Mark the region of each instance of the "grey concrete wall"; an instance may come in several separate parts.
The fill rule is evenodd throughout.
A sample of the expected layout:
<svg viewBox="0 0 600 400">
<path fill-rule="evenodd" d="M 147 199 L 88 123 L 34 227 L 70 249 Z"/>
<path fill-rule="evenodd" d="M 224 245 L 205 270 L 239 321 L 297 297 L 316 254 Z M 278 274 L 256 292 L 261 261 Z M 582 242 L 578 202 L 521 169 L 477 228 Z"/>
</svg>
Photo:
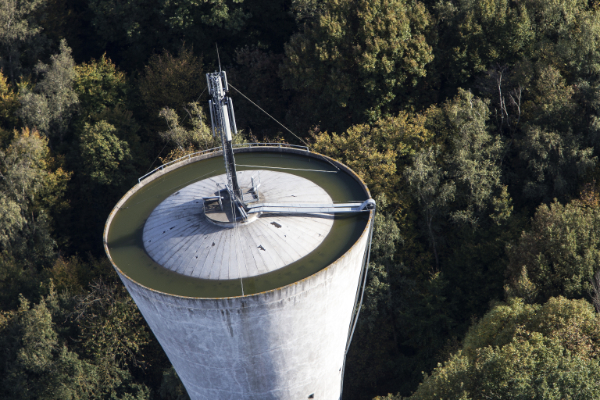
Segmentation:
<svg viewBox="0 0 600 400">
<path fill-rule="evenodd" d="M 107 246 L 107 237 L 111 222 L 120 205 L 143 186 L 174 169 L 201 159 L 219 156 L 218 152 L 175 163 L 153 174 L 134 187 L 119 201 L 107 220 L 104 233 L 104 244 L 106 253 L 182 380 L 192 400 L 212 399 L 279 399 L 292 400 L 307 399 L 313 393 L 315 399 L 339 400 L 341 371 L 349 326 L 372 217 L 359 240 L 344 256 L 323 270 L 294 284 L 278 289 L 250 296 L 219 299 L 197 299 L 170 295 L 147 288 L 131 280 L 114 264 Z M 370 197 L 368 189 L 362 180 L 345 165 L 318 154 L 295 150 L 276 148 L 247 148 L 235 152 L 271 151 L 302 154 L 334 163 L 362 185 L 366 195 Z"/>
<path fill-rule="evenodd" d="M 367 228 L 357 243 L 341 258 L 323 270 L 303 280 L 279 289 L 250 296 L 221 299 L 197 299 L 174 296 L 154 291 L 137 284 L 121 273 L 121 278 L 172 363 L 193 400 L 246 399 L 306 399 L 313 393 L 315 399 L 338 400 L 340 396 L 340 380 L 348 331 L 368 236 Z"/>
</svg>

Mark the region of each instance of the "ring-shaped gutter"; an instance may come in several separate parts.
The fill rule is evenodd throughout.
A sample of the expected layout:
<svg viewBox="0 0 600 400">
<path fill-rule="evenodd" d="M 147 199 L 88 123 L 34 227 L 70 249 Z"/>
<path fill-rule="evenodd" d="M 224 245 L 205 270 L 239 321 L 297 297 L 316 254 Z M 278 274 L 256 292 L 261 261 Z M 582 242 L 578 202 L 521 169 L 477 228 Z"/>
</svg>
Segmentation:
<svg viewBox="0 0 600 400">
<path fill-rule="evenodd" d="M 115 206 L 107 218 L 103 234 L 103 240 L 105 252 L 111 263 L 122 279 L 126 279 L 130 283 L 160 295 L 174 296 L 183 299 L 203 299 L 221 300 L 256 297 L 268 294 L 272 296 L 277 292 L 292 288 L 320 275 L 328 275 L 332 269 L 339 265 L 348 254 L 356 250 L 357 245 L 363 242 L 368 234 L 369 228 L 372 222 L 373 214 L 369 211 L 369 217 L 359 237 L 343 255 L 322 269 L 295 282 L 279 287 L 255 293 L 236 296 L 212 297 L 187 296 L 165 292 L 144 285 L 129 277 L 115 262 L 111 256 L 108 244 L 108 235 L 113 220 L 122 205 L 143 187 L 176 169 L 201 161 L 222 156 L 222 151 L 215 151 L 188 158 L 184 157 L 177 161 L 172 163 L 164 168 L 158 169 L 152 174 L 147 176 L 126 193 Z M 322 154 L 279 145 L 275 146 L 258 147 L 252 146 L 235 148 L 235 154 L 252 153 L 275 153 L 300 155 L 330 164 L 334 166 L 357 182 L 363 192 L 365 198 L 371 198 L 370 193 L 366 185 L 358 175 L 347 166 Z"/>
</svg>

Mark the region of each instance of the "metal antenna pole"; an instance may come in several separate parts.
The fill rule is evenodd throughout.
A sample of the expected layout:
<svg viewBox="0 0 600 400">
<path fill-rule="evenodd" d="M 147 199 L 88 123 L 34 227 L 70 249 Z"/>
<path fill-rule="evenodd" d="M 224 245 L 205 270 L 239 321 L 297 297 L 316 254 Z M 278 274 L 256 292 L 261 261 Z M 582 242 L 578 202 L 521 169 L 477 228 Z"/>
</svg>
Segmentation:
<svg viewBox="0 0 600 400">
<path fill-rule="evenodd" d="M 215 43 L 216 51 L 218 60 L 219 68 L 219 74 L 222 71 L 221 68 L 220 55 L 219 57 L 218 47 L 217 43 Z"/>
<path fill-rule="evenodd" d="M 237 202 L 241 207 L 243 204 L 243 196 L 238 183 L 232 145 L 232 127 L 233 133 L 237 133 L 237 130 L 233 114 L 233 106 L 230 98 L 224 95 L 228 90 L 227 77 L 225 71 L 206 74 L 207 81 L 207 85 L 211 99 L 209 103 L 213 136 L 219 133 L 222 145 L 228 184 L 228 189 L 232 202 Z"/>
</svg>

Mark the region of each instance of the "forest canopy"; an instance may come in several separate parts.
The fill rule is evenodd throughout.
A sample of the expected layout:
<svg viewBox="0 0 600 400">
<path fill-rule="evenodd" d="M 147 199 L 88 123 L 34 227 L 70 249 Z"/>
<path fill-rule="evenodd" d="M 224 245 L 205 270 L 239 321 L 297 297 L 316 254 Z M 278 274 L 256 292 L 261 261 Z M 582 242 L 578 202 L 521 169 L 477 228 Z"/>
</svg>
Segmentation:
<svg viewBox="0 0 600 400">
<path fill-rule="evenodd" d="M 166 357 L 104 255 L 101 238 L 106 219 L 115 202 L 146 173 L 164 162 L 216 145 L 208 128 L 205 73 L 223 66 L 232 85 L 296 134 L 289 133 L 233 90 L 240 141 L 307 143 L 312 150 L 333 157 L 354 169 L 368 185 L 378 205 L 366 294 L 346 366 L 343 399 L 597 398 L 600 373 L 600 1 L 596 0 L 217 0 L 211 1 L 121 0 L 0 0 L 0 398 L 14 399 L 184 399 L 188 396 Z"/>
</svg>

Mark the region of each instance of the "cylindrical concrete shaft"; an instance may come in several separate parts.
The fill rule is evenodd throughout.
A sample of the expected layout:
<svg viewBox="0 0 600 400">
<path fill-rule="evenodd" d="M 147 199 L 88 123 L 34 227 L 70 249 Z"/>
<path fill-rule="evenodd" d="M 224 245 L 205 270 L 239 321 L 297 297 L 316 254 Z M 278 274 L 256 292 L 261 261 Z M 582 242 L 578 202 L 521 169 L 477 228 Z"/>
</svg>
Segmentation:
<svg viewBox="0 0 600 400">
<path fill-rule="evenodd" d="M 145 288 L 120 273 L 121 278 L 172 363 L 193 400 L 288 399 L 308 399 L 311 394 L 315 399 L 338 400 L 340 396 L 340 382 L 349 325 L 368 238 L 367 228 L 359 240 L 346 255 L 323 270 L 299 282 L 276 290 L 245 297 L 218 299 L 195 299 L 168 295 Z"/>
<path fill-rule="evenodd" d="M 292 400 L 309 399 L 339 400 L 345 349 L 362 269 L 365 258 L 373 216 L 371 211 L 369 220 L 360 237 L 342 257 L 318 272 L 297 282 L 280 288 L 246 296 L 213 299 L 184 297 L 154 290 L 132 280 L 113 262 L 115 268 L 178 373 L 192 400 L 208 399 L 212 400 L 269 399 Z M 121 199 L 107 220 L 104 236 L 105 251 L 111 260 L 107 239 L 113 217 L 127 199 L 146 184 L 178 168 L 213 155 L 204 155 L 168 167 L 138 185 Z M 277 148 L 259 150 L 295 154 L 335 163 L 323 156 L 302 151 Z M 346 166 L 336 163 L 340 173 L 347 174 L 360 183 L 368 199 L 369 193 L 363 182 Z M 256 151 L 250 148 L 237 151 L 250 152 Z"/>
</svg>

